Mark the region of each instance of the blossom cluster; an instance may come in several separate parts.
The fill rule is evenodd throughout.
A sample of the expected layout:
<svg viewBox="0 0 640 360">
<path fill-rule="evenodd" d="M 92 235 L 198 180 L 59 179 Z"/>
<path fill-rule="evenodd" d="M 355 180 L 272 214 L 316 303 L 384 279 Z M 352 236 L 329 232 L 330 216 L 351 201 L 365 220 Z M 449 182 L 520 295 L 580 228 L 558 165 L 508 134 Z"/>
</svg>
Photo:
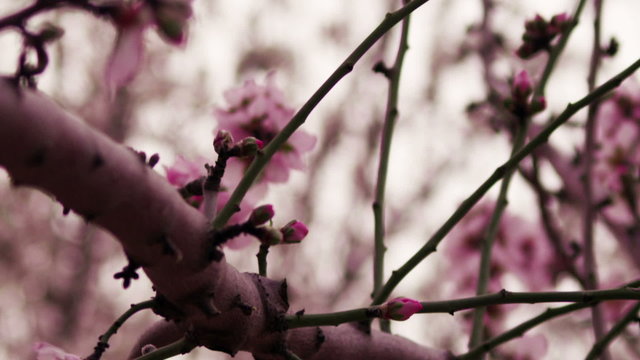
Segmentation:
<svg viewBox="0 0 640 360">
<path fill-rule="evenodd" d="M 277 133 L 285 126 L 294 114 L 294 110 L 286 105 L 283 93 L 275 84 L 273 72 L 267 76 L 266 85 L 259 85 L 253 80 L 248 80 L 240 87 L 228 90 L 224 95 L 228 105 L 224 108 L 216 108 L 214 112 L 218 122 L 213 144 L 217 153 L 229 153 L 233 148 L 235 156 L 227 159 L 216 204 L 217 211 L 221 209 L 229 199 L 230 193 L 240 181 L 246 168 L 258 150 L 274 138 Z M 289 138 L 288 142 L 275 153 L 240 205 L 240 210 L 233 215 L 228 223 L 239 224 L 246 220 L 257 203 L 265 194 L 270 184 L 284 182 L 288 180 L 291 171 L 304 169 L 303 155 L 314 147 L 316 140 L 314 136 L 300 130 L 296 132 Z M 200 158 L 191 161 L 178 156 L 174 165 L 165 168 L 168 181 L 176 187 L 183 187 L 192 181 L 205 176 L 205 167 L 206 159 Z M 294 220 L 280 229 L 282 239 L 260 240 L 264 243 L 289 243 L 298 242 L 306 235 L 307 229 L 303 223 Z M 250 239 L 246 236 L 241 236 L 226 244 L 232 247 L 241 247 L 249 243 Z M 201 206 L 202 196 L 191 196 L 188 200 L 196 206 Z M 272 231 L 272 238 L 279 231 Z"/>
<path fill-rule="evenodd" d="M 572 23 L 570 18 L 565 12 L 552 17 L 550 21 L 545 20 L 542 16 L 536 15 L 533 19 L 525 21 L 525 32 L 522 37 L 524 43 L 517 49 L 516 53 L 520 58 L 525 59 L 532 57 L 541 51 L 550 49 L 552 41 L 566 29 Z"/>
<path fill-rule="evenodd" d="M 543 232 L 540 227 L 506 211 L 502 216 L 492 251 L 490 279 L 488 285 L 488 291 L 495 292 L 504 288 L 503 283 L 507 275 L 513 276 L 531 290 L 537 291 L 550 287 L 555 280 L 556 268 L 554 253 Z M 453 293 L 458 294 L 475 294 L 480 262 L 481 249 L 490 220 L 495 206 L 491 203 L 485 202 L 477 205 L 458 225 L 450 234 L 446 244 L 445 255 L 449 261 L 448 277 L 454 285 Z M 487 322 L 489 328 L 495 330 L 500 328 L 504 319 L 505 312 L 510 306 L 488 307 Z"/>
</svg>

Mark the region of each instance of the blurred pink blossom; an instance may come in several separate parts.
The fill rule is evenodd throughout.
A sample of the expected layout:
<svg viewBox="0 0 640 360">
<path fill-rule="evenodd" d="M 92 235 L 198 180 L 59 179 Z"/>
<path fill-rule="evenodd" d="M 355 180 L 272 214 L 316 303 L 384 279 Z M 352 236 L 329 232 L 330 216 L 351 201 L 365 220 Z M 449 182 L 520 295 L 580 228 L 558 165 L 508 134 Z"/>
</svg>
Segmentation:
<svg viewBox="0 0 640 360">
<path fill-rule="evenodd" d="M 270 73 L 266 79 L 266 85 L 259 85 L 253 80 L 248 80 L 240 87 L 228 90 L 224 95 L 227 102 L 227 108 L 216 108 L 214 113 L 218 121 L 218 129 L 228 130 L 234 138 L 241 139 L 252 136 L 268 144 L 288 122 L 294 114 L 294 110 L 286 105 L 282 92 L 275 84 L 274 73 Z M 264 171 L 262 180 L 269 182 L 284 182 L 288 180 L 291 169 L 301 170 L 305 168 L 302 155 L 315 147 L 316 138 L 302 130 L 298 130 L 292 134 L 287 143 L 274 155 Z"/>
<path fill-rule="evenodd" d="M 38 342 L 34 344 L 33 349 L 36 354 L 36 360 L 82 360 L 79 356 L 71 354 L 65 352 L 61 349 L 48 343 L 44 342 Z"/>
<path fill-rule="evenodd" d="M 144 38 L 145 30 L 152 25 L 156 26 L 159 34 L 167 41 L 175 45 L 181 45 L 186 41 L 187 23 L 192 14 L 191 5 L 191 0 L 158 0 L 152 5 L 148 2 L 123 3 L 116 8 L 112 14 L 112 18 L 117 28 L 117 35 L 114 47 L 108 60 L 105 71 L 105 78 L 108 89 L 112 97 L 116 89 L 128 84 L 138 73 L 142 65 L 144 54 Z"/>
<path fill-rule="evenodd" d="M 540 226 L 512 214 L 506 209 L 502 215 L 494 245 L 492 249 L 490 290 L 496 291 L 502 288 L 500 278 L 503 274 L 510 273 L 515 275 L 532 290 L 538 290 L 551 286 L 554 275 L 554 253 Z M 445 253 L 451 262 L 451 269 L 450 276 L 459 280 L 466 278 L 465 282 L 459 283 L 458 291 L 464 292 L 475 291 L 478 267 L 461 265 L 463 261 L 469 263 L 479 261 L 481 247 L 494 207 L 493 203 L 484 202 L 476 206 L 458 225 L 451 233 L 447 243 Z"/>
<path fill-rule="evenodd" d="M 490 265 L 490 275 L 487 292 L 497 292 L 504 288 L 503 277 L 508 274 L 512 274 L 530 289 L 536 291 L 550 287 L 555 276 L 554 253 L 539 225 L 527 221 L 510 213 L 507 208 L 503 213 L 494 243 Z M 495 206 L 493 202 L 482 202 L 472 209 L 452 231 L 446 241 L 445 255 L 449 261 L 447 272 L 447 279 L 451 284 L 451 293 L 455 296 L 470 296 L 476 293 L 480 260 L 481 247 Z M 490 333 L 494 334 L 502 330 L 505 317 L 508 311 L 517 305 L 488 306 L 485 316 L 484 323 Z M 469 327 L 471 319 L 470 313 L 465 313 L 464 319 Z"/>
<path fill-rule="evenodd" d="M 545 336 L 540 334 L 535 335 L 527 335 L 513 340 L 504 346 L 506 354 L 506 359 L 515 360 L 536 360 L 544 358 L 548 349 L 548 342 Z"/>
<path fill-rule="evenodd" d="M 141 67 L 144 53 L 144 31 L 150 23 L 152 15 L 147 7 L 142 6 L 142 2 L 136 4 L 119 8 L 114 17 L 118 32 L 114 47 L 108 60 L 105 71 L 105 81 L 112 96 L 116 89 L 129 83 L 139 71 Z"/>
<path fill-rule="evenodd" d="M 565 12 L 552 17 L 548 23 L 541 15 L 536 15 L 533 19 L 525 21 L 525 31 L 522 37 L 523 42 L 517 50 L 516 55 L 523 59 L 527 59 L 544 50 L 548 51 L 552 46 L 551 42 L 569 26 L 571 25 L 571 19 Z"/>
<path fill-rule="evenodd" d="M 173 185 L 177 187 L 183 187 L 188 183 L 202 176 L 206 175 L 204 164 L 206 163 L 206 159 L 202 157 L 198 157 L 193 161 L 185 159 L 183 156 L 178 155 L 175 160 L 174 164 L 169 167 L 164 165 L 167 180 Z"/>
</svg>

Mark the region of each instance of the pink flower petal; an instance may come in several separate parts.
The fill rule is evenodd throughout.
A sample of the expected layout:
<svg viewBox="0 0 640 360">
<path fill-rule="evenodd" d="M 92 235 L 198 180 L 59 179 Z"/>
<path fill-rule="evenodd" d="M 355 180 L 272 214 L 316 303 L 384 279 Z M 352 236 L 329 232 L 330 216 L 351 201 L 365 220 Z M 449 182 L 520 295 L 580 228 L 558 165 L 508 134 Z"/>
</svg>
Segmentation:
<svg viewBox="0 0 640 360">
<path fill-rule="evenodd" d="M 117 89 L 130 83 L 139 71 L 141 67 L 144 51 L 144 32 L 147 25 L 141 24 L 136 24 L 120 29 L 117 36 L 116 42 L 108 61 L 105 71 L 105 80 L 110 94 L 113 95 Z"/>
</svg>

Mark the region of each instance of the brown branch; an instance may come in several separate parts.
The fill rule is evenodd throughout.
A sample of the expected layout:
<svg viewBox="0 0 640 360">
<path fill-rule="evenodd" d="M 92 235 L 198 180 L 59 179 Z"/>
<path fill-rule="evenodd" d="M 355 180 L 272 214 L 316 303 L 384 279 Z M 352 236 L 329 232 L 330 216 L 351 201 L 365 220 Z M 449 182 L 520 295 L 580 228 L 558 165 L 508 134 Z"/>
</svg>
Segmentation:
<svg viewBox="0 0 640 360">
<path fill-rule="evenodd" d="M 156 311 L 177 321 L 173 331 L 188 335 L 200 345 L 232 354 L 240 350 L 252 352 L 257 359 L 282 359 L 282 351 L 288 349 L 305 359 L 336 358 L 354 358 L 383 359 L 393 357 L 408 359 L 444 359 L 450 356 L 446 352 L 428 349 L 402 338 L 376 332 L 368 336 L 351 325 L 322 329 L 323 341 L 319 341 L 318 330 L 314 328 L 283 331 L 278 321 L 288 308 L 283 282 L 273 281 L 254 274 L 240 273 L 221 258 L 219 262 L 209 261 L 207 254 L 208 222 L 197 210 L 186 204 L 176 190 L 139 159 L 132 151 L 116 143 L 64 111 L 43 95 L 31 90 L 17 88 L 9 81 L 0 78 L 0 165 L 6 168 L 14 185 L 33 186 L 53 195 L 63 205 L 111 232 L 118 239 L 130 261 L 141 266 L 162 298 L 167 300 L 165 308 Z"/>
</svg>

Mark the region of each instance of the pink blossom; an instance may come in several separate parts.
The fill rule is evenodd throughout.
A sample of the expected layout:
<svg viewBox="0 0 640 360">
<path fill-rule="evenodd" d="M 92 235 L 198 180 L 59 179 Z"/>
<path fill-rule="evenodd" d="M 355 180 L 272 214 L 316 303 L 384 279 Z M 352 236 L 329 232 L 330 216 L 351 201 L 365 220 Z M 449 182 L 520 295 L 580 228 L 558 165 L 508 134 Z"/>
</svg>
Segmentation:
<svg viewBox="0 0 640 360">
<path fill-rule="evenodd" d="M 423 309 L 422 304 L 418 301 L 408 298 L 402 297 L 398 297 L 387 302 L 381 306 L 382 312 L 382 318 L 391 320 L 402 321 L 409 319 L 412 315 L 418 312 Z"/>
<path fill-rule="evenodd" d="M 113 49 L 109 57 L 105 71 L 105 81 L 112 96 L 116 89 L 129 83 L 140 70 L 142 63 L 144 51 L 144 32 L 151 19 L 151 15 L 148 8 L 141 6 L 140 3 L 133 5 L 120 8 L 118 13 L 114 17 L 118 30 L 116 41 Z"/>
<path fill-rule="evenodd" d="M 551 21 L 547 22 L 542 16 L 536 15 L 533 19 L 525 21 L 525 31 L 522 37 L 523 42 L 516 52 L 518 56 L 524 59 L 527 59 L 543 50 L 548 50 L 551 46 L 551 42 L 572 22 L 565 12 L 552 17 Z"/>
<path fill-rule="evenodd" d="M 540 226 L 529 222 L 512 214 L 508 210 L 503 213 L 492 250 L 491 267 L 491 274 L 489 286 L 489 291 L 497 291 L 502 288 L 501 279 L 504 274 L 511 273 L 515 275 L 532 289 L 536 290 L 550 286 L 554 275 L 554 254 Z M 475 292 L 481 247 L 495 205 L 487 201 L 477 205 L 458 225 L 450 234 L 444 254 L 450 259 L 451 267 L 449 275 L 457 285 L 456 292 L 469 294 Z"/>
<path fill-rule="evenodd" d="M 152 7 L 145 2 L 124 3 L 114 10 L 111 16 L 116 26 L 118 32 L 114 47 L 108 60 L 105 71 L 105 78 L 107 86 L 111 95 L 119 88 L 130 83 L 140 70 L 144 55 L 144 35 L 147 28 L 155 24 L 160 35 L 167 41 L 175 45 L 181 45 L 186 41 L 187 23 L 192 14 L 191 5 L 191 0 L 160 0 Z"/>
<path fill-rule="evenodd" d="M 36 360 L 82 360 L 79 356 L 67 353 L 61 349 L 48 343 L 44 342 L 38 342 L 34 344 L 33 349 L 36 353 Z"/>
<path fill-rule="evenodd" d="M 296 220 L 292 220 L 279 230 L 283 233 L 283 243 L 297 243 L 301 242 L 308 233 L 308 229 L 305 224 Z"/>
<path fill-rule="evenodd" d="M 204 164 L 206 163 L 206 159 L 199 157 L 193 161 L 185 159 L 183 156 L 177 156 L 173 165 L 169 167 L 164 166 L 167 180 L 173 185 L 179 187 L 185 186 L 189 182 L 206 175 Z"/>
<path fill-rule="evenodd" d="M 548 349 L 548 341 L 544 335 L 539 334 L 537 335 L 526 335 L 511 341 L 504 345 L 505 351 L 508 355 L 507 358 L 513 360 L 535 360 L 544 358 Z"/>
<path fill-rule="evenodd" d="M 224 95 L 228 105 L 224 108 L 216 108 L 214 113 L 218 121 L 218 129 L 228 130 L 237 139 L 253 137 L 267 144 L 288 122 L 294 114 L 294 110 L 286 105 L 283 94 L 274 82 L 274 76 L 272 72 L 266 79 L 266 85 L 259 85 L 253 80 L 246 80 L 242 87 L 227 90 Z M 302 155 L 315 147 L 316 138 L 302 130 L 298 130 L 289 138 L 288 142 L 277 151 L 263 172 L 262 179 L 269 182 L 284 182 L 288 180 L 291 169 L 301 170 L 305 168 Z"/>
</svg>

